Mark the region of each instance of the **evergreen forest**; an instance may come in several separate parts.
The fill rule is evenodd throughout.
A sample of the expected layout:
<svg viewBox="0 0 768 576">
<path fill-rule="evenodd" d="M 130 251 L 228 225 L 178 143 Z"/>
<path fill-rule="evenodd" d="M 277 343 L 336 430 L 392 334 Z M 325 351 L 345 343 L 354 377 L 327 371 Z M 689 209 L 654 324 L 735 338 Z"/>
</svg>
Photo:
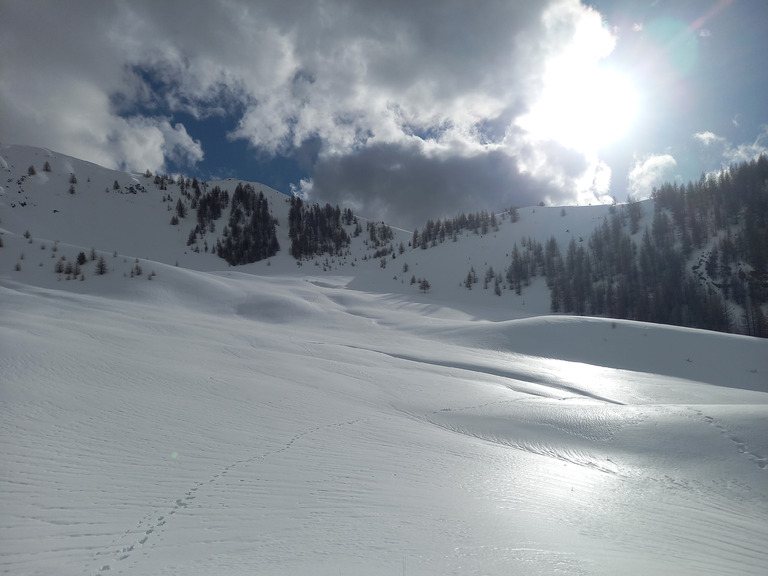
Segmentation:
<svg viewBox="0 0 768 576">
<path fill-rule="evenodd" d="M 610 216 L 587 237 L 572 238 L 566 247 L 560 246 L 554 236 L 543 244 L 531 238 L 523 238 L 512 247 L 509 262 L 503 277 L 491 268 L 485 272 L 484 289 L 493 281 L 496 294 L 501 295 L 501 287 L 512 289 L 520 295 L 536 276 L 543 276 L 550 291 L 552 312 L 628 319 L 768 337 L 768 323 L 763 307 L 768 301 L 768 158 L 762 156 L 756 160 L 739 164 L 686 185 L 666 184 L 654 190 L 652 203 L 630 202 L 611 207 Z M 412 245 L 424 249 L 455 237 L 462 229 L 484 234 L 497 225 L 495 217 L 482 213 L 434 222 L 430 220 L 423 229 L 414 231 Z M 478 282 L 478 276 L 473 267 L 462 282 L 468 289 Z M 654 213 L 644 220 L 643 208 L 650 205 Z M 517 218 L 517 211 L 513 209 L 508 213 L 513 224 Z M 640 227 L 640 222 L 649 220 L 650 224 Z"/>
</svg>

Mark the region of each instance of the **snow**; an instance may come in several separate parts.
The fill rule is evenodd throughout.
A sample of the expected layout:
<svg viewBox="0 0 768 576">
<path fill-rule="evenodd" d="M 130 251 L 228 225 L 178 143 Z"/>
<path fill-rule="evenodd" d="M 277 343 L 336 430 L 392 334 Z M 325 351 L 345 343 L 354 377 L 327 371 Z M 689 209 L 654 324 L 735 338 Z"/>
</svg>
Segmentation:
<svg viewBox="0 0 768 576">
<path fill-rule="evenodd" d="M 0 215 L 4 246 L 0 250 L 0 572 L 11 574 L 217 574 L 312 575 L 673 574 L 756 574 L 768 572 L 768 352 L 765 340 L 651 324 L 550 315 L 542 284 L 517 295 L 459 287 L 471 261 L 498 267 L 520 234 L 589 234 L 603 208 L 534 209 L 521 209 L 521 223 L 504 223 L 496 236 L 470 237 L 427 250 L 408 250 L 382 270 L 359 243 L 328 272 L 308 261 L 299 266 L 283 252 L 269 261 L 232 269 L 211 254 L 192 254 L 185 245 L 189 226 L 174 227 L 156 189 L 138 195 L 105 194 L 114 180 L 134 178 L 40 149 L 12 146 L 0 150 L 9 169 Z M 54 258 L 93 248 L 107 257 L 110 273 L 97 277 L 88 261 L 85 281 L 62 279 L 53 272 Z M 40 174 L 44 156 L 53 166 L 47 182 L 34 178 L 14 184 L 32 163 Z M 425 295 L 407 283 L 412 273 L 429 277 L 434 289 Z M 65 163 L 78 174 L 77 194 L 69 196 Z M 126 274 L 139 257 L 145 274 L 132 279 Z M 280 211 L 278 192 L 269 191 L 274 212 Z M 400 275 L 404 260 L 412 270 Z"/>
</svg>

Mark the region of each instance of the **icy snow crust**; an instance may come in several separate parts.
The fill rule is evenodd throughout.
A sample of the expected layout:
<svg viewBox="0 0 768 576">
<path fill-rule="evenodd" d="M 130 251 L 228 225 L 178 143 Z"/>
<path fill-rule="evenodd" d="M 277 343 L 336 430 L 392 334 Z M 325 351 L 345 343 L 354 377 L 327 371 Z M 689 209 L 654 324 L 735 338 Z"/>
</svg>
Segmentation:
<svg viewBox="0 0 768 576">
<path fill-rule="evenodd" d="M 310 262 L 299 268 L 288 257 L 230 270 L 213 256 L 187 254 L 166 235 L 187 235 L 143 205 L 158 196 L 120 198 L 96 207 L 65 192 L 55 202 L 78 201 L 79 217 L 55 220 L 49 184 L 23 186 L 28 206 L 10 208 L 17 199 L 15 180 L 34 161 L 39 175 L 46 153 L 52 165 L 70 163 L 84 185 L 87 166 L 39 149 L 13 147 L 0 150 L 8 166 L 0 202 L 4 245 L 0 253 L 0 572 L 11 574 L 215 574 L 312 575 L 757 574 L 768 572 L 768 345 L 758 339 L 640 323 L 536 314 L 546 296 L 525 292 L 526 300 L 505 293 L 510 308 L 494 315 L 482 295 L 435 283 L 434 294 L 419 294 L 371 261 L 324 274 Z M 109 256 L 110 274 L 81 281 L 59 280 L 53 272 L 49 246 L 58 238 L 60 251 L 71 255 L 94 246 Z M 141 218 L 131 235 L 118 225 L 93 224 L 110 208 Z M 402 256 L 438 274 L 440 248 Z M 117 174 L 92 166 L 91 183 L 101 196 Z M 122 276 L 137 255 L 153 281 Z M 177 257 L 197 265 L 174 266 Z M 21 271 L 13 269 L 22 250 Z"/>
</svg>

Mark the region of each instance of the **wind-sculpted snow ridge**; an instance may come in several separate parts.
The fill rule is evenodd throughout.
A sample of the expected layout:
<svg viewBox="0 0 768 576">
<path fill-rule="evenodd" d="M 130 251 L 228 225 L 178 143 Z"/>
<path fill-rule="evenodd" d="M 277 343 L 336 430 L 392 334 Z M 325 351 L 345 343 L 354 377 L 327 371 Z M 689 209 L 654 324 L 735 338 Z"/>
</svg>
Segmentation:
<svg viewBox="0 0 768 576">
<path fill-rule="evenodd" d="M 761 354 L 768 348 L 763 340 L 742 336 L 708 332 L 694 329 L 630 321 L 566 316 L 540 316 L 542 317 L 497 322 L 471 323 L 458 326 L 443 326 L 437 332 L 440 338 L 484 348 L 515 352 L 612 368 L 646 372 L 726 386 L 768 392 L 768 382 L 763 376 L 767 366 Z"/>
</svg>

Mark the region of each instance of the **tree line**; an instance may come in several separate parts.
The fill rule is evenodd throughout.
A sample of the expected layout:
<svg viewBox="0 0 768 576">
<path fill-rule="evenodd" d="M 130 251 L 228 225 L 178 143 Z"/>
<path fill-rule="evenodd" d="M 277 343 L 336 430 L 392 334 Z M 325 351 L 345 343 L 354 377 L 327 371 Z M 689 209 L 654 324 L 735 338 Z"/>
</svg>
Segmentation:
<svg viewBox="0 0 768 576">
<path fill-rule="evenodd" d="M 420 232 L 418 228 L 414 230 L 411 242 L 412 247 L 425 249 L 444 242 L 447 238 L 456 241 L 460 232 L 467 230 L 477 234 L 487 234 L 489 230 L 498 231 L 498 221 L 495 214 L 484 211 L 469 214 L 461 213 L 455 217 L 434 221 L 430 218 Z"/>
<path fill-rule="evenodd" d="M 488 268 L 484 278 L 484 289 L 493 283 L 495 293 L 500 296 L 502 285 L 520 294 L 536 276 L 543 276 L 550 291 L 550 307 L 553 312 L 603 316 L 693 327 L 768 337 L 768 326 L 764 306 L 768 300 L 768 159 L 764 155 L 686 184 L 664 184 L 653 192 L 653 213 L 651 222 L 642 231 L 643 205 L 630 199 L 628 204 L 610 207 L 608 215 L 587 239 L 574 237 L 562 248 L 553 235 L 543 243 L 526 237 L 512 247 L 509 262 L 503 274 Z M 428 221 L 422 230 L 414 230 L 412 246 L 424 249 L 451 238 L 455 240 L 461 229 L 484 234 L 497 225 L 495 217 L 482 213 L 439 221 Z M 473 267 L 461 282 L 469 289 L 480 280 Z M 516 209 L 508 211 L 512 223 L 520 217 Z M 703 255 L 693 260 L 696 251 Z"/>
<path fill-rule="evenodd" d="M 768 158 L 762 156 L 751 162 L 745 162 L 686 185 L 665 184 L 653 192 L 654 210 L 652 222 L 636 240 L 643 209 L 638 201 L 612 208 L 611 213 L 585 242 L 572 238 L 563 254 L 554 236 L 543 245 L 529 238 L 514 247 L 506 278 L 518 293 L 537 274 L 543 275 L 551 292 L 551 311 L 556 312 L 599 315 L 729 332 L 735 331 L 768 338 L 768 324 L 763 308 L 768 298 Z M 704 251 L 698 262 L 688 267 L 695 250 Z M 734 316 L 733 309 L 742 311 Z"/>
</svg>

